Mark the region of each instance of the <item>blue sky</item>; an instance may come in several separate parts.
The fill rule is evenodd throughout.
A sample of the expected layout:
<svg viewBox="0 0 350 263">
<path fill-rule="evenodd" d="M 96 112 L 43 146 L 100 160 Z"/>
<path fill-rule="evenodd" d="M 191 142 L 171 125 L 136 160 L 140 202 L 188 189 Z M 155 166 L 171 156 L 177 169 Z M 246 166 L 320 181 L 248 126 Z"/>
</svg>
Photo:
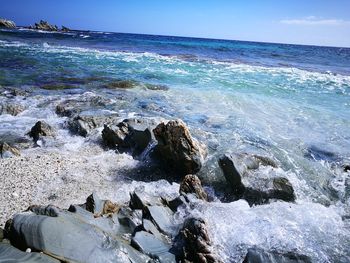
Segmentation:
<svg viewBox="0 0 350 263">
<path fill-rule="evenodd" d="M 63 0 L 59 1 L 37 0 L 12 0 L 10 1 L 2 1 L 0 9 L 0 17 L 12 19 L 19 25 L 29 25 L 41 19 L 47 20 L 51 23 L 59 25 L 65 25 L 72 28 L 119 32 L 202 37 L 271 42 L 341 46 L 350 47 L 350 0 L 197 0 L 146 0 L 142 1 L 132 0 L 102 0 L 98 1 L 86 0 Z"/>
</svg>

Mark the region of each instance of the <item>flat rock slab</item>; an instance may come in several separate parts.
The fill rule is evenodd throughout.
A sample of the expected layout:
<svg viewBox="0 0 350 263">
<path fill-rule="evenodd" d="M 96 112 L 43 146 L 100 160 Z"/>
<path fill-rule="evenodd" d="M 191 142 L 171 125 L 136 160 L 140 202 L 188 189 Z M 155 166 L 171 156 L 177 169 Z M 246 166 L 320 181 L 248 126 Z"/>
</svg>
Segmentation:
<svg viewBox="0 0 350 263">
<path fill-rule="evenodd" d="M 251 248 L 253 249 L 249 249 L 247 254 L 243 262 L 244 263 L 311 263 L 311 259 L 306 256 L 292 253 L 281 254 L 276 252 L 268 252 L 261 249 L 255 248 Z"/>
</svg>

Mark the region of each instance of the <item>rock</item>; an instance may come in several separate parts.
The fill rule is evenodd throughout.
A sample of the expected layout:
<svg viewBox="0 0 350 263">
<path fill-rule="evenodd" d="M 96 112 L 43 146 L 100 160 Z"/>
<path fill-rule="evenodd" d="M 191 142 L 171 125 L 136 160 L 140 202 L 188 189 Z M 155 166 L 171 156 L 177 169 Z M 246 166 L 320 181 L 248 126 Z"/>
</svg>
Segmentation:
<svg viewBox="0 0 350 263">
<path fill-rule="evenodd" d="M 16 156 L 20 156 L 20 152 L 17 148 L 13 147 L 12 147 L 5 142 L 1 142 L 0 140 L 0 152 L 1 158 L 7 157 L 11 157 L 12 155 Z"/>
<path fill-rule="evenodd" d="M 41 19 L 39 23 L 35 23 L 35 26 L 31 28 L 33 29 L 47 31 L 58 31 L 58 27 L 55 25 L 51 25 L 46 21 L 42 20 Z"/>
<path fill-rule="evenodd" d="M 195 175 L 186 175 L 180 185 L 180 191 L 179 189 L 180 194 L 186 194 L 193 193 L 198 199 L 202 199 L 203 200 L 208 201 L 208 198 L 206 193 L 201 184 L 201 182 L 199 178 Z"/>
<path fill-rule="evenodd" d="M 310 263 L 312 262 L 310 258 L 306 256 L 292 253 L 287 253 L 283 254 L 275 252 L 268 252 L 258 248 L 250 248 L 252 249 L 248 249 L 248 252 L 243 262 L 244 263 Z"/>
<path fill-rule="evenodd" d="M 75 85 L 63 83 L 47 83 L 49 84 L 44 84 L 40 86 L 41 89 L 48 90 L 64 90 L 77 88 L 77 86 Z"/>
<path fill-rule="evenodd" d="M 143 218 L 148 219 L 154 223 L 157 227 L 160 232 L 164 234 L 169 236 L 173 236 L 175 234 L 176 228 L 172 220 L 173 214 L 172 210 L 170 210 L 170 208 L 163 206 L 155 205 L 153 206 L 146 206 L 143 210 Z"/>
<path fill-rule="evenodd" d="M 131 152 L 133 156 L 140 155 L 147 147 L 151 143 L 152 139 L 152 134 L 150 126 L 154 124 L 149 121 L 144 120 L 132 119 L 126 119 L 118 124 L 116 128 L 109 128 L 106 124 L 102 132 L 102 137 L 105 144 L 112 149 L 116 149 L 121 152 Z"/>
<path fill-rule="evenodd" d="M 313 145 L 312 145 L 307 148 L 305 154 L 304 152 L 304 157 L 305 157 L 311 160 L 318 161 L 326 161 L 332 163 L 340 161 L 341 159 L 337 154 L 328 150 L 325 150 Z"/>
<path fill-rule="evenodd" d="M 31 129 L 31 131 L 26 134 L 30 135 L 28 136 L 34 139 L 32 140 L 36 143 L 39 140 L 41 136 L 49 137 L 53 137 L 54 135 L 54 130 L 50 125 L 43 121 L 38 121 Z"/>
<path fill-rule="evenodd" d="M 112 89 L 131 89 L 137 86 L 139 83 L 133 80 L 114 80 L 116 81 L 112 81 L 105 85 L 105 88 Z"/>
<path fill-rule="evenodd" d="M 69 28 L 62 25 L 61 30 L 63 32 L 68 32 L 72 30 L 70 29 Z"/>
<path fill-rule="evenodd" d="M 0 28 L 5 28 L 12 29 L 16 28 L 16 24 L 13 21 L 4 19 L 0 19 Z"/>
<path fill-rule="evenodd" d="M 229 186 L 233 194 L 238 198 L 244 198 L 251 204 L 260 204 L 268 202 L 271 199 L 278 199 L 290 202 L 295 201 L 294 189 L 287 178 L 279 177 L 269 178 L 257 173 L 262 159 L 258 157 L 244 153 L 245 154 L 233 154 L 235 155 L 226 154 L 219 159 L 219 165 L 221 168 Z M 263 159 L 263 165 L 273 164 L 272 168 L 276 165 L 267 159 Z"/>
<path fill-rule="evenodd" d="M 150 262 L 150 258 L 142 254 L 129 245 L 114 229 L 112 219 L 102 217 L 94 218 L 91 213 L 77 209 L 75 213 L 67 211 L 51 206 L 45 207 L 33 206 L 26 212 L 20 213 L 15 215 L 12 220 L 7 223 L 6 228 L 6 237 L 10 240 L 12 245 L 23 250 L 29 248 L 35 251 L 39 251 L 57 258 L 64 262 L 124 262 Z"/>
<path fill-rule="evenodd" d="M 186 205 L 188 203 L 187 196 L 186 197 L 182 195 L 170 200 L 164 200 L 165 204 L 174 212 L 176 212 L 179 206 Z"/>
<path fill-rule="evenodd" d="M 341 167 L 343 167 L 343 171 L 346 172 L 350 171 L 350 164 L 345 164 Z"/>
<path fill-rule="evenodd" d="M 0 103 L 0 115 L 3 114 L 9 114 L 15 116 L 24 111 L 25 108 L 22 105 L 14 103 L 8 102 L 2 102 L 4 103 Z"/>
<path fill-rule="evenodd" d="M 149 195 L 142 191 L 135 190 L 134 192 L 130 193 L 130 198 L 129 207 L 132 209 L 143 209 L 147 206 L 160 205 L 162 205 L 162 201 L 161 198 L 154 196 Z"/>
<path fill-rule="evenodd" d="M 54 258 L 44 254 L 34 252 L 32 253 L 27 253 L 20 250 L 14 247 L 7 243 L 1 243 L 0 241 L 0 262 L 15 262 L 36 263 L 58 263 L 62 262 Z"/>
<path fill-rule="evenodd" d="M 145 87 L 150 90 L 159 91 L 165 91 L 169 90 L 169 87 L 165 85 L 149 84 L 145 84 Z"/>
<path fill-rule="evenodd" d="M 26 149 L 32 147 L 32 142 L 26 137 L 18 134 L 14 132 L 6 132 L 8 133 L 0 134 L 0 143 L 5 143 L 9 145 L 10 147 L 18 149 Z"/>
<path fill-rule="evenodd" d="M 120 208 L 121 207 L 114 203 L 109 200 L 102 200 L 94 193 L 87 197 L 86 202 L 85 204 L 81 205 L 81 207 L 94 214 L 95 218 L 103 215 L 111 215 L 118 212 Z"/>
<path fill-rule="evenodd" d="M 206 155 L 206 149 L 191 137 L 189 130 L 181 120 L 176 120 L 174 121 L 170 121 L 166 124 L 161 122 L 153 131 L 154 135 L 158 143 L 154 150 L 154 155 L 162 164 L 165 167 L 169 170 L 173 170 L 177 172 L 180 177 L 189 174 L 195 174 L 201 169 L 203 161 Z"/>
<path fill-rule="evenodd" d="M 157 238 L 153 235 L 149 233 L 144 231 L 141 231 L 136 233 L 134 237 L 132 239 L 131 245 L 142 252 L 148 255 L 152 258 L 157 260 L 161 263 L 169 263 L 173 262 L 174 263 L 176 262 L 175 255 L 169 253 L 169 251 L 171 247 L 170 245 Z"/>
<path fill-rule="evenodd" d="M 185 220 L 185 221 L 183 226 L 175 240 L 176 245 L 171 252 L 175 252 L 177 255 L 177 260 L 181 262 L 187 262 L 208 263 L 206 262 L 216 263 L 221 262 L 216 256 L 212 254 L 210 249 L 211 243 L 209 237 L 207 228 L 206 223 L 203 219 L 189 218 Z"/>
</svg>

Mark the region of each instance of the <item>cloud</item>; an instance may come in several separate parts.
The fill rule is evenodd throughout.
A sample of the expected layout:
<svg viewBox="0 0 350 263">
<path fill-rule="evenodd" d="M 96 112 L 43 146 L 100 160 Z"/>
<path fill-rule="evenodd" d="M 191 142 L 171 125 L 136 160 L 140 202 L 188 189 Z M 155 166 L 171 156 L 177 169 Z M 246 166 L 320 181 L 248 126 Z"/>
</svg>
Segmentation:
<svg viewBox="0 0 350 263">
<path fill-rule="evenodd" d="M 341 19 L 326 19 L 320 18 L 313 16 L 309 16 L 304 18 L 298 19 L 289 19 L 281 20 L 280 23 L 290 25 L 301 25 L 316 26 L 320 25 L 337 26 L 350 25 L 350 21 L 345 20 Z"/>
</svg>

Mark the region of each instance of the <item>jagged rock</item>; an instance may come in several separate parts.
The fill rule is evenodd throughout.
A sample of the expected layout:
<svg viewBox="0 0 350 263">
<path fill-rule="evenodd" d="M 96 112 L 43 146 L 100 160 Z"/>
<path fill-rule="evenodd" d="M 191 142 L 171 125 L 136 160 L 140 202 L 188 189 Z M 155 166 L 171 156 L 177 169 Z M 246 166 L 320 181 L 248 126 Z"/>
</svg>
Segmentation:
<svg viewBox="0 0 350 263">
<path fill-rule="evenodd" d="M 294 190 L 291 184 L 287 178 L 280 177 L 268 178 L 256 173 L 259 169 L 260 164 L 265 166 L 271 164 L 275 166 L 274 161 L 265 161 L 269 159 L 259 157 L 243 153 L 245 154 L 236 154 L 234 155 L 226 154 L 219 159 L 219 165 L 221 168 L 229 186 L 234 195 L 238 198 L 244 198 L 251 204 L 259 204 L 267 202 L 270 199 L 279 199 L 290 202 L 295 200 Z"/>
<path fill-rule="evenodd" d="M 209 237 L 207 228 L 206 223 L 203 219 L 190 218 L 185 220 L 184 224 L 177 237 L 176 238 L 176 247 L 173 248 L 172 253 L 174 250 L 177 255 L 177 260 L 181 262 L 212 263 L 217 263 L 221 262 L 216 256 L 212 254 L 210 249 L 211 243 Z"/>
<path fill-rule="evenodd" d="M 186 194 L 193 193 L 198 199 L 202 199 L 203 200 L 208 201 L 208 199 L 207 194 L 203 188 L 200 179 L 195 175 L 186 175 L 180 185 L 180 191 L 179 189 L 180 194 Z"/>
<path fill-rule="evenodd" d="M 35 23 L 35 26 L 31 28 L 33 29 L 47 31 L 58 31 L 58 27 L 56 25 L 52 25 L 47 22 L 47 21 L 42 20 L 41 19 L 39 23 Z"/>
<path fill-rule="evenodd" d="M 176 212 L 179 206 L 180 206 L 184 205 L 188 203 L 187 196 L 186 197 L 182 195 L 170 200 L 164 200 L 164 203 L 174 212 Z"/>
<path fill-rule="evenodd" d="M 167 235 L 172 236 L 174 235 L 176 230 L 173 221 L 172 222 L 173 213 L 171 209 L 164 206 L 155 205 L 151 206 L 146 206 L 143 210 L 143 218 L 151 220 L 157 227 L 160 232 Z"/>
<path fill-rule="evenodd" d="M 250 248 L 252 249 L 248 249 L 248 252 L 243 262 L 244 263 L 311 263 L 311 259 L 309 257 L 292 253 L 287 253 L 283 254 L 275 252 L 268 252 L 258 248 Z"/>
<path fill-rule="evenodd" d="M 32 142 L 26 137 L 18 134 L 14 132 L 6 132 L 8 133 L 0 134 L 0 143 L 5 143 L 9 145 L 10 147 L 18 149 L 26 149 L 31 147 L 32 146 Z"/>
<path fill-rule="evenodd" d="M 0 154 L 1 158 L 14 156 L 20 156 L 20 152 L 17 148 L 13 147 L 12 147 L 5 142 L 1 142 L 0 140 Z"/>
<path fill-rule="evenodd" d="M 17 214 L 6 225 L 6 237 L 10 240 L 12 245 L 23 250 L 29 248 L 36 251 L 40 251 L 60 259 L 61 261 L 68 262 L 72 261 L 77 262 L 118 262 L 122 263 L 127 262 L 149 262 L 150 258 L 142 254 L 127 244 L 110 224 L 113 219 L 101 217 L 95 218 L 91 213 L 77 209 L 75 213 L 59 209 L 53 206 L 43 207 L 34 206 L 29 209 L 29 211 Z"/>
<path fill-rule="evenodd" d="M 12 29 L 16 28 L 16 24 L 13 21 L 5 19 L 0 19 L 0 28 L 7 28 Z"/>
<path fill-rule="evenodd" d="M 154 196 L 149 195 L 144 192 L 135 190 L 134 192 L 130 193 L 130 198 L 129 207 L 132 209 L 143 209 L 147 206 L 158 205 L 162 205 L 162 201 L 161 198 Z"/>
<path fill-rule="evenodd" d="M 102 137 L 104 142 L 107 146 L 111 148 L 116 149 L 121 152 L 131 152 L 134 157 L 142 153 L 152 141 L 152 133 L 150 127 L 155 124 L 152 121 L 135 119 L 126 119 L 118 124 L 115 128 L 109 128 L 106 124 L 102 132 Z"/>
<path fill-rule="evenodd" d="M 47 255 L 35 252 L 31 252 L 31 253 L 24 252 L 14 247 L 7 243 L 0 243 L 0 262 L 15 262 L 36 263 L 58 263 L 62 262 L 54 258 Z"/>
<path fill-rule="evenodd" d="M 9 114 L 15 116 L 24 111 L 25 108 L 22 105 L 14 103 L 8 102 L 2 102 L 4 103 L 0 103 L 0 115 L 3 114 Z"/>
<path fill-rule="evenodd" d="M 179 120 L 174 120 L 167 123 L 160 123 L 153 131 L 155 137 L 158 143 L 154 150 L 154 156 L 162 162 L 163 166 L 170 170 L 174 170 L 181 176 L 189 174 L 195 174 L 201 169 L 203 161 L 206 155 L 206 148 L 193 139 L 187 127 L 183 121 Z"/>
<path fill-rule="evenodd" d="M 131 242 L 132 246 L 144 253 L 148 255 L 152 258 L 157 260 L 161 263 L 174 263 L 176 262 L 175 255 L 168 252 L 172 246 L 168 244 L 157 238 L 153 235 L 149 233 L 144 231 L 141 231 L 136 233 Z"/>
<path fill-rule="evenodd" d="M 49 137 L 53 137 L 54 135 L 54 130 L 50 125 L 43 121 L 38 121 L 31 129 L 31 131 L 26 134 L 30 135 L 28 136 L 34 139 L 32 140 L 36 143 L 39 140 L 41 136 Z"/>
<path fill-rule="evenodd" d="M 63 32 L 68 32 L 72 30 L 70 29 L 69 28 L 62 25 L 61 30 Z"/>
</svg>

